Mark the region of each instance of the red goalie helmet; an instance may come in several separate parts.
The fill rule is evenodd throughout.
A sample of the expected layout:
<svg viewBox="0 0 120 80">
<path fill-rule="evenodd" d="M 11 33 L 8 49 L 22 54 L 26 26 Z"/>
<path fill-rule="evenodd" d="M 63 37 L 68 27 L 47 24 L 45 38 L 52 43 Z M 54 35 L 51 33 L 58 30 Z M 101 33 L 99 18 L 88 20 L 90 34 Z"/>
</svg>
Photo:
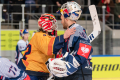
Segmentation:
<svg viewBox="0 0 120 80">
<path fill-rule="evenodd" d="M 57 21 L 53 15 L 51 14 L 49 14 L 45 13 L 47 14 L 42 14 L 38 21 L 38 25 L 41 30 L 42 27 L 43 31 L 51 32 L 51 34 L 56 36 L 57 34 L 57 27 L 58 29 Z"/>
</svg>

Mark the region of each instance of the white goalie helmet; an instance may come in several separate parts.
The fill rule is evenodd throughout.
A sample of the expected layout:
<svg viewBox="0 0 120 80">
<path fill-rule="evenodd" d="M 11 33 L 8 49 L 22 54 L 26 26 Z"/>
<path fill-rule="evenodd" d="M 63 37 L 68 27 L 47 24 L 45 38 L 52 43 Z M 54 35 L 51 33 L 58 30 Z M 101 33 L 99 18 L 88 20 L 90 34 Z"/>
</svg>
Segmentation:
<svg viewBox="0 0 120 80">
<path fill-rule="evenodd" d="M 70 19 L 71 20 L 77 21 L 79 19 L 82 12 L 81 7 L 79 4 L 73 1 L 72 2 L 68 2 L 63 4 L 61 7 L 61 9 L 56 12 L 62 15 L 66 18 Z"/>
</svg>

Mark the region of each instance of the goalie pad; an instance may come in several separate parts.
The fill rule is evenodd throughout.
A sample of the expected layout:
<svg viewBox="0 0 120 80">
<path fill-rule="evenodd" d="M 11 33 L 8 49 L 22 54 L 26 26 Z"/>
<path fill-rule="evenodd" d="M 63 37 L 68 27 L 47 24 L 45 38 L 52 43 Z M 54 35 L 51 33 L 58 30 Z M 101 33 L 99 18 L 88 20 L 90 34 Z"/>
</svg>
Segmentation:
<svg viewBox="0 0 120 80">
<path fill-rule="evenodd" d="M 80 65 L 77 60 L 76 60 L 74 56 L 68 54 L 68 51 L 63 57 L 64 58 L 59 58 L 54 59 L 52 58 L 48 59 L 47 64 L 46 62 L 47 66 L 47 67 L 50 73 L 57 77 L 65 77 L 70 75 L 74 73 L 78 70 L 78 68 Z M 64 61 L 64 59 L 62 59 L 65 58 L 67 58 L 69 57 L 69 59 L 72 59 L 72 62 Z"/>
</svg>

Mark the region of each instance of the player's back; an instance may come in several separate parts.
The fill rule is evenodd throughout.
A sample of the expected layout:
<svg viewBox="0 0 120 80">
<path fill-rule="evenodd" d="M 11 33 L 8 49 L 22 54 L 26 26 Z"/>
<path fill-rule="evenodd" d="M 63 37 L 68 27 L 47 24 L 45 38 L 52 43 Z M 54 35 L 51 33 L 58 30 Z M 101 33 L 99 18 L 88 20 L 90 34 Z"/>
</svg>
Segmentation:
<svg viewBox="0 0 120 80">
<path fill-rule="evenodd" d="M 48 38 L 52 36 L 47 37 L 45 36 L 49 36 L 48 35 L 42 32 L 37 32 L 37 34 L 36 32 L 30 41 L 25 52 L 22 60 L 24 65 L 25 65 L 26 69 L 26 70 L 43 72 L 49 73 L 49 71 L 48 71 L 46 66 L 45 63 L 48 59 L 54 57 L 54 55 L 48 56 L 48 54 L 47 54 L 49 51 L 49 45 L 45 45 L 45 43 L 50 44 L 51 42 L 51 38 Z"/>
</svg>

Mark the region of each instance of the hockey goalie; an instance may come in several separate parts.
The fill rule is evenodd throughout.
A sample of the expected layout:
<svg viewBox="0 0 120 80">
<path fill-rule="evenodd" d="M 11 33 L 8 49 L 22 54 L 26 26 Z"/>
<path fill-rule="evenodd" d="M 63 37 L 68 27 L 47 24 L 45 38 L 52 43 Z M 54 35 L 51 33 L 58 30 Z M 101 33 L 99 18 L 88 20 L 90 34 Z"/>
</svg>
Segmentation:
<svg viewBox="0 0 120 80">
<path fill-rule="evenodd" d="M 92 80 L 92 65 L 90 61 L 91 59 L 91 55 L 93 51 L 93 49 L 90 42 L 98 36 L 100 31 L 101 31 L 98 19 L 97 13 L 93 11 L 92 14 L 93 12 L 95 13 L 91 15 L 94 16 L 94 23 L 97 23 L 92 26 L 94 26 L 94 30 L 93 31 L 88 38 L 86 31 L 82 26 L 76 23 L 76 22 L 79 18 L 82 12 L 81 7 L 78 3 L 74 2 L 68 2 L 64 4 L 63 4 L 60 9 L 57 13 L 61 14 L 61 22 L 63 26 L 64 29 L 72 28 L 74 27 L 76 28 L 76 32 L 67 39 L 66 39 L 64 44 L 65 44 L 63 49 L 62 47 L 62 53 L 64 56 L 60 58 L 50 58 L 46 63 L 47 67 L 50 72 L 54 77 L 54 80 Z M 94 10 L 94 6 L 91 6 L 92 10 Z M 93 38 L 92 40 L 91 38 L 91 34 Z M 50 79 L 49 77 L 48 80 Z M 96 25 L 96 29 L 95 27 Z M 92 18 L 93 20 L 93 17 Z"/>
</svg>

